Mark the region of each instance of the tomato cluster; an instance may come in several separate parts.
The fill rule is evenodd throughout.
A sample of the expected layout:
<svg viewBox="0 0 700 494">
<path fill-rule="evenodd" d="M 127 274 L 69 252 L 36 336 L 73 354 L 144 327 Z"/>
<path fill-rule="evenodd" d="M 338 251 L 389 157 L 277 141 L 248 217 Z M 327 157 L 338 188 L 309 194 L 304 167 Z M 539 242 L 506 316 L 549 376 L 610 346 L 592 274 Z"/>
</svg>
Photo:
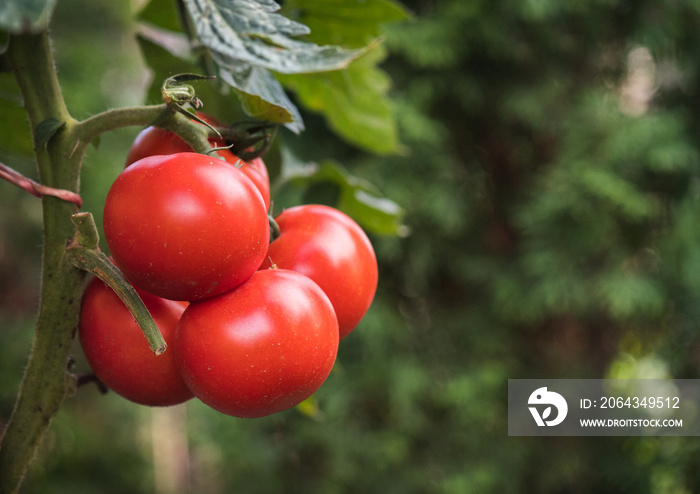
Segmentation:
<svg viewBox="0 0 700 494">
<path fill-rule="evenodd" d="M 327 378 L 336 360 L 339 342 L 355 328 L 372 303 L 377 284 L 377 261 L 371 244 L 365 233 L 349 216 L 329 206 L 303 205 L 287 209 L 275 218 L 280 234 L 271 240 L 269 215 L 270 187 L 267 170 L 261 158 L 245 164 L 228 150 L 218 151 L 219 157 L 197 154 L 175 135 L 151 126 L 140 133 L 129 152 L 125 168 L 108 191 L 104 211 L 104 234 L 112 259 L 138 291 L 158 326 L 170 350 L 155 357 L 126 307 L 108 286 L 95 278 L 87 285 L 82 305 L 79 338 L 87 360 L 97 377 L 112 390 L 134 402 L 154 406 L 172 405 L 195 397 L 220 412 L 239 417 L 261 417 L 293 407 L 313 394 Z"/>
</svg>

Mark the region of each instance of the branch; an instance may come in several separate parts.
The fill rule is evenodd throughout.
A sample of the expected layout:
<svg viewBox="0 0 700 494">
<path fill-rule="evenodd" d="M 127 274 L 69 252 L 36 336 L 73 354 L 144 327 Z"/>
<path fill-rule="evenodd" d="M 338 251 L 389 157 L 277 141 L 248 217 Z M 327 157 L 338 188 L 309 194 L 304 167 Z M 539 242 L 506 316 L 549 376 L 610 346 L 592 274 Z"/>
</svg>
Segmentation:
<svg viewBox="0 0 700 494">
<path fill-rule="evenodd" d="M 79 194 L 68 190 L 49 187 L 38 183 L 24 176 L 20 173 L 8 166 L 0 162 L 0 177 L 32 194 L 33 195 L 40 198 L 44 195 L 48 195 L 53 196 L 74 204 L 80 209 L 82 206 L 82 199 Z"/>
<path fill-rule="evenodd" d="M 98 247 L 98 233 L 92 214 L 87 212 L 75 213 L 71 218 L 76 228 L 76 233 L 69 243 L 66 249 L 67 259 L 77 268 L 87 271 L 96 276 L 110 286 L 125 304 L 138 324 L 147 340 L 152 351 L 158 356 L 166 350 L 166 344 L 156 324 L 148 310 L 134 288 L 119 270 Z"/>
<path fill-rule="evenodd" d="M 176 134 L 186 142 L 198 153 L 206 154 L 213 148 L 208 140 L 209 132 L 205 127 L 191 120 L 164 104 L 150 106 L 130 107 L 109 110 L 95 115 L 78 123 L 75 130 L 76 135 L 82 146 L 87 146 L 93 139 L 106 132 L 128 126 L 136 126 L 145 127 L 152 125 L 160 127 Z"/>
<path fill-rule="evenodd" d="M 67 371 L 66 364 L 71 351 L 73 330 L 78 326 L 80 298 L 86 274 L 64 263 L 65 241 L 75 231 L 69 219 L 76 209 L 73 204 L 46 196 L 42 199 L 43 221 L 43 240 L 41 290 L 32 347 L 12 413 L 0 437 L 0 493 L 17 492 L 46 432 L 64 400 L 75 388 L 75 377 Z M 30 126 L 33 132 L 35 157 L 41 183 L 56 189 L 79 191 L 80 166 L 79 157 L 71 153 L 76 143 L 71 140 L 71 131 L 76 123 L 65 105 L 55 68 L 51 44 L 47 31 L 36 33 L 10 36 L 6 55 L 21 93 Z M 38 132 L 43 122 L 62 122 L 61 132 L 46 132 L 41 141 Z"/>
<path fill-rule="evenodd" d="M 130 107 L 108 110 L 90 117 L 83 121 L 79 122 L 75 130 L 76 134 L 80 140 L 87 144 L 100 135 L 106 132 L 129 126 L 137 126 L 146 127 L 162 115 L 168 109 L 164 103 L 159 105 Z"/>
</svg>

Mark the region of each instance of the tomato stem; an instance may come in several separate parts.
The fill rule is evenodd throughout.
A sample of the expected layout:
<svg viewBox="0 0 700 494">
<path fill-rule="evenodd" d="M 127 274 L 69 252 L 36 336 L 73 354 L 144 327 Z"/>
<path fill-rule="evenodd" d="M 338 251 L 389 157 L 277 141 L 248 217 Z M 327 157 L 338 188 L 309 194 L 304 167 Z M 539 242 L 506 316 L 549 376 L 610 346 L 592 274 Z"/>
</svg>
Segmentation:
<svg viewBox="0 0 700 494">
<path fill-rule="evenodd" d="M 167 106 L 165 111 L 160 114 L 152 124 L 153 125 L 175 133 L 188 144 L 190 145 L 195 152 L 203 154 L 208 154 L 213 147 L 209 141 L 209 130 L 204 126 L 192 120 L 193 115 L 187 116 Z"/>
<path fill-rule="evenodd" d="M 71 219 L 76 228 L 76 235 L 70 240 L 66 250 L 67 259 L 75 266 L 96 276 L 112 288 L 124 303 L 132 314 L 147 340 L 150 348 L 156 355 L 160 355 L 166 350 L 167 346 L 154 320 L 139 295 L 123 274 L 98 247 L 98 231 L 91 213 L 84 212 L 74 214 Z"/>
<path fill-rule="evenodd" d="M 65 398 L 75 391 L 75 376 L 68 372 L 66 365 L 71 349 L 73 329 L 78 325 L 79 304 L 85 273 L 64 262 L 65 240 L 75 232 L 69 218 L 77 209 L 76 205 L 49 195 L 42 195 L 43 226 L 41 291 L 32 347 L 12 413 L 0 437 L 0 493 L 17 492 L 44 435 Z M 81 152 L 77 152 L 73 133 L 77 123 L 69 113 L 62 95 L 55 68 L 50 39 L 46 31 L 34 34 L 10 35 L 5 54 L 21 92 L 28 121 L 33 134 L 35 157 L 40 183 L 48 187 L 78 193 L 79 185 Z"/>
<path fill-rule="evenodd" d="M 85 148 L 93 139 L 106 132 L 128 126 L 136 126 L 145 127 L 153 125 L 163 128 L 176 134 L 186 142 L 197 152 L 205 154 L 211 150 L 211 145 L 208 140 L 209 134 L 216 135 L 216 130 L 210 131 L 200 124 L 181 114 L 165 104 L 129 107 L 108 110 L 88 118 L 78 123 L 75 131 L 81 146 Z"/>
<path fill-rule="evenodd" d="M 145 127 L 149 125 L 159 117 L 167 109 L 165 103 L 156 105 L 131 107 L 111 109 L 92 116 L 80 122 L 76 129 L 79 139 L 86 145 L 101 134 L 120 128 L 130 126 L 140 126 Z"/>
<path fill-rule="evenodd" d="M 281 232 L 279 225 L 272 215 L 273 214 L 268 214 L 268 219 L 270 226 L 270 243 L 271 243 L 280 236 Z"/>
</svg>

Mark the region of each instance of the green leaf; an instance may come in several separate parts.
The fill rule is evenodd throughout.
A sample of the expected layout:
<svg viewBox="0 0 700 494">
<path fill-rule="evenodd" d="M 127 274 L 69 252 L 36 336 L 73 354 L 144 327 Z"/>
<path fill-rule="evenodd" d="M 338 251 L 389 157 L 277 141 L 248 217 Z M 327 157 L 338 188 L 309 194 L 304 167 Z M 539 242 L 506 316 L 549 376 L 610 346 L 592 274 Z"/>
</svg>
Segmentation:
<svg viewBox="0 0 700 494">
<path fill-rule="evenodd" d="M 408 229 L 402 222 L 404 215 L 404 210 L 395 202 L 382 196 L 372 184 L 353 175 L 341 165 L 332 161 L 327 161 L 321 164 L 299 161 L 287 148 L 282 148 L 282 165 L 281 174 L 275 187 L 280 187 L 286 184 L 309 189 L 320 184 L 330 184 L 336 186 L 339 190 L 334 206 L 354 219 L 365 229 L 370 232 L 381 235 L 404 236 L 408 234 Z"/>
<path fill-rule="evenodd" d="M 308 39 L 318 44 L 330 44 L 353 48 L 363 47 L 382 35 L 382 26 L 387 23 L 409 19 L 410 15 L 403 6 L 390 0 L 286 0 L 283 5 L 282 13 L 311 28 Z"/>
<path fill-rule="evenodd" d="M 382 154 L 397 153 L 400 148 L 397 126 L 393 105 L 387 94 L 390 87 L 390 79 L 377 65 L 385 58 L 386 52 L 381 44 L 375 42 L 363 57 L 357 60 L 346 69 L 339 71 L 300 75 L 279 75 L 278 79 L 286 86 L 295 92 L 301 102 L 309 109 L 322 114 L 326 117 L 331 128 L 340 136 L 349 142 L 370 151 Z"/>
<path fill-rule="evenodd" d="M 403 6 L 390 0 L 289 0 L 284 2 L 283 13 L 308 26 L 311 31 L 307 38 L 319 44 L 332 44 L 354 48 L 365 47 L 366 53 L 342 71 L 317 73 L 302 76 L 292 75 L 281 75 L 277 77 L 284 85 L 295 92 L 304 106 L 325 116 L 331 128 L 340 136 L 349 142 L 372 152 L 387 154 L 399 151 L 400 146 L 393 104 L 387 95 L 391 80 L 378 66 L 386 57 L 385 48 L 376 41 L 383 35 L 382 28 L 387 23 L 408 19 L 410 15 Z"/>
<path fill-rule="evenodd" d="M 259 119 L 284 124 L 297 134 L 304 129 L 302 118 L 296 107 L 289 99 L 278 81 L 273 78 L 268 71 L 245 64 L 241 67 L 230 70 L 221 69 L 219 76 L 227 84 L 233 88 L 246 114 Z M 195 58 L 185 35 L 142 22 L 138 26 L 139 39 L 144 56 L 157 75 L 149 92 L 150 99 L 155 100 L 160 97 L 160 81 L 173 72 L 175 67 L 179 67 L 185 72 L 195 70 Z M 203 101 L 211 101 L 211 95 L 202 97 L 208 93 L 202 91 L 204 85 L 197 87 L 197 93 Z"/>
<path fill-rule="evenodd" d="M 56 0 L 3 0 L 0 3 L 0 29 L 19 34 L 26 33 L 39 32 L 46 28 L 56 3 Z"/>
<path fill-rule="evenodd" d="M 304 130 L 303 120 L 297 108 L 289 99 L 280 83 L 265 69 L 247 64 L 243 64 L 240 68 L 232 67 L 229 70 L 222 68 L 220 72 L 221 79 L 233 87 L 239 97 L 244 111 L 250 116 L 263 120 L 285 124 L 293 132 L 298 133 Z"/>
<path fill-rule="evenodd" d="M 280 5 L 270 0 L 251 0 L 243 2 L 232 2 L 224 0 L 183 0 L 200 42 L 210 51 L 213 61 L 218 65 L 221 78 L 235 89 L 245 111 L 251 116 L 284 124 L 296 134 L 304 129 L 301 116 L 278 82 L 268 71 L 283 73 L 305 73 L 335 70 L 348 66 L 353 60 L 362 54 L 362 50 L 349 50 L 334 46 L 319 46 L 313 43 L 292 39 L 309 33 L 308 27 L 277 14 Z"/>
<path fill-rule="evenodd" d="M 360 50 L 349 50 L 334 46 L 320 46 L 316 44 L 292 39 L 309 33 L 309 28 L 276 13 L 280 6 L 272 0 L 253 0 L 234 2 L 223 0 L 183 0 L 193 22 L 198 36 L 203 45 L 210 49 L 219 62 L 230 68 L 245 63 L 282 73 L 305 73 L 319 71 L 335 70 L 345 67 L 362 53 Z"/>
</svg>

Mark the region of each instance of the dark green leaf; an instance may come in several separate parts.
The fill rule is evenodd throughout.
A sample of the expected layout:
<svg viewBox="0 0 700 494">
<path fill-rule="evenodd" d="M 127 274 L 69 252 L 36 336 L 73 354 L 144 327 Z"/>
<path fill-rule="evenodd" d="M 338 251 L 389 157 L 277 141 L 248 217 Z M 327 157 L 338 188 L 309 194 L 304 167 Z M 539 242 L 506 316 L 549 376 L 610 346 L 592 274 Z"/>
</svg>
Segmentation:
<svg viewBox="0 0 700 494">
<path fill-rule="evenodd" d="M 221 78 L 235 89 L 241 100 L 244 110 L 251 116 L 284 124 L 294 132 L 299 133 L 304 128 L 299 112 L 286 95 L 282 87 L 268 71 L 289 74 L 337 70 L 345 67 L 362 54 L 363 50 L 349 50 L 334 46 L 319 46 L 313 43 L 292 39 L 309 33 L 308 27 L 277 14 L 280 5 L 273 1 L 228 2 L 224 0 L 184 0 L 198 37 L 202 44 L 210 50 L 212 58 L 218 64 Z"/>
<path fill-rule="evenodd" d="M 46 28 L 57 0 L 3 0 L 0 3 L 0 29 L 15 33 L 20 33 L 37 32 Z"/>
<path fill-rule="evenodd" d="M 359 50 L 349 50 L 334 46 L 321 46 L 311 43 L 292 39 L 309 33 L 309 29 L 305 26 L 276 13 L 280 8 L 275 1 L 252 0 L 244 2 L 232 2 L 224 0 L 183 0 L 186 6 L 200 40 L 212 53 L 220 64 L 230 69 L 244 63 L 281 73 L 304 73 L 320 71 L 336 70 L 345 67 L 363 52 Z"/>
<path fill-rule="evenodd" d="M 222 80 L 234 88 L 243 108 L 247 115 L 263 120 L 285 124 L 293 131 L 297 133 L 304 129 L 302 119 L 297 109 L 284 92 L 278 81 L 273 78 L 268 71 L 246 64 L 241 65 L 230 70 L 222 68 L 219 74 Z M 139 35 L 143 40 L 147 40 L 165 50 L 175 58 L 194 64 L 194 59 L 186 35 L 158 28 L 142 22 L 139 26 Z M 162 65 L 162 59 L 156 56 L 148 56 L 153 49 L 141 43 L 148 60 L 157 66 Z M 158 88 L 152 88 L 153 96 L 157 96 Z M 163 71 L 163 75 L 168 73 Z"/>
</svg>

